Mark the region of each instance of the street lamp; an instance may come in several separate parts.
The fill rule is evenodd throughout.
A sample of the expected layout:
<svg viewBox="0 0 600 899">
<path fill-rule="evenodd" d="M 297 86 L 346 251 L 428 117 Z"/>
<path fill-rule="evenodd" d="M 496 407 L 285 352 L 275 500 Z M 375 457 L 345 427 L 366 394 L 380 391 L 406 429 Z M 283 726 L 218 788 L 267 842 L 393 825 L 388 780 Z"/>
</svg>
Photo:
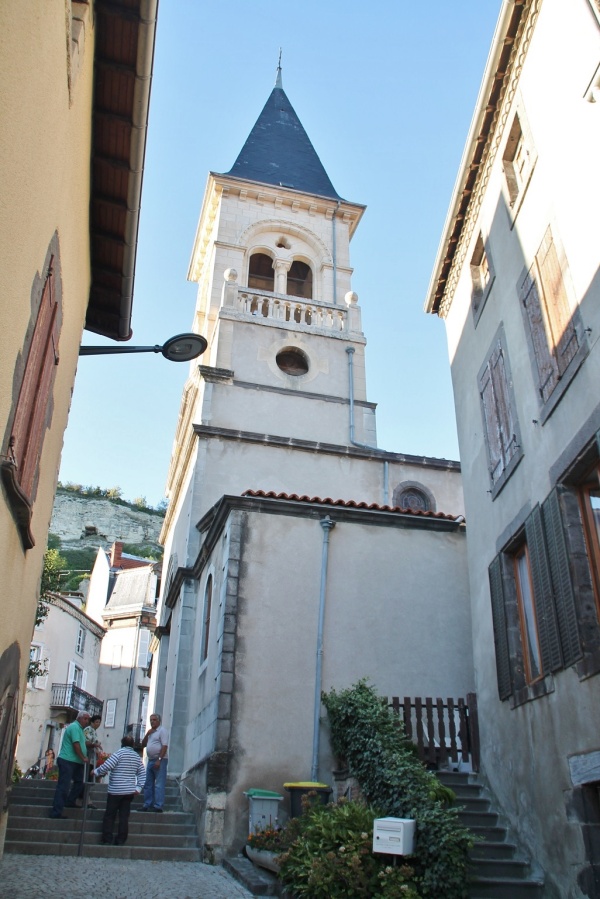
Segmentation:
<svg viewBox="0 0 600 899">
<path fill-rule="evenodd" d="M 207 349 L 207 341 L 203 336 L 193 333 L 184 333 L 171 338 L 162 345 L 146 346 L 81 346 L 79 350 L 79 356 L 149 352 L 160 353 L 170 361 L 188 362 L 202 354 Z"/>
</svg>

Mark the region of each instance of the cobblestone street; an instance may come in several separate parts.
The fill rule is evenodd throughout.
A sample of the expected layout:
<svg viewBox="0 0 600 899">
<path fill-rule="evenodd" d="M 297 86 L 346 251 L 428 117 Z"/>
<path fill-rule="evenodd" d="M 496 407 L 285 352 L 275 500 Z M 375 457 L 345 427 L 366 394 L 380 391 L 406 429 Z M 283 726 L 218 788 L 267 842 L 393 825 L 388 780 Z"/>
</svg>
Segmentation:
<svg viewBox="0 0 600 899">
<path fill-rule="evenodd" d="M 41 899 L 45 897 L 60 897 L 64 899 L 88 899 L 91 895 L 103 899 L 161 899 L 167 896 L 177 899 L 250 899 L 251 894 L 220 867 L 214 867 L 194 862 L 139 861 L 98 858 L 85 858 L 9 854 L 0 859 L 0 895 L 18 899 Z"/>
</svg>

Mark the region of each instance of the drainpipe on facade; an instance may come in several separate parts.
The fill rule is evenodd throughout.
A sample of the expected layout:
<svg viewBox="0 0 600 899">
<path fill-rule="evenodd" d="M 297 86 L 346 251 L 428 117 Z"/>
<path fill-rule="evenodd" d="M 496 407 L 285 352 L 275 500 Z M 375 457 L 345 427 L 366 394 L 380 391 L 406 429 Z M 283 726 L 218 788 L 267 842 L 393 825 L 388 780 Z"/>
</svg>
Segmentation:
<svg viewBox="0 0 600 899">
<path fill-rule="evenodd" d="M 315 783 L 318 779 L 318 764 L 320 740 L 320 715 L 322 680 L 323 637 L 325 606 L 330 531 L 335 527 L 335 522 L 328 516 L 320 521 L 323 532 L 322 557 L 317 642 L 315 687 L 314 706 L 313 749 L 311 772 L 311 781 Z"/>
<path fill-rule="evenodd" d="M 360 448 L 382 451 L 377 447 L 361 443 L 354 439 L 355 426 L 354 425 L 354 387 L 353 356 L 355 352 L 354 347 L 347 347 L 349 376 L 349 441 L 351 445 Z M 384 482 L 383 487 L 383 504 L 387 506 L 389 498 L 389 464 L 387 460 L 383 460 L 383 478 Z"/>
</svg>

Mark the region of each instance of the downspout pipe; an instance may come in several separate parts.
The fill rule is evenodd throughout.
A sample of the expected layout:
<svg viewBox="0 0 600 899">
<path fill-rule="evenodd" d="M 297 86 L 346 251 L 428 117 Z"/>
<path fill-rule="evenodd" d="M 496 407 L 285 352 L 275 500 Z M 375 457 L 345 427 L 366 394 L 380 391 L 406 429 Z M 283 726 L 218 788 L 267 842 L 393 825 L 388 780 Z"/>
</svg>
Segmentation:
<svg viewBox="0 0 600 899">
<path fill-rule="evenodd" d="M 316 782 L 318 778 L 318 765 L 320 742 L 320 715 L 322 683 L 323 638 L 327 576 L 330 533 L 336 523 L 328 516 L 320 521 L 323 532 L 321 572 L 317 642 L 314 706 L 313 739 L 311 774 L 311 781 Z"/>
<path fill-rule="evenodd" d="M 354 419 L 354 383 L 353 356 L 355 352 L 355 347 L 349 346 L 345 348 L 348 355 L 349 385 L 349 443 L 353 446 L 360 448 L 372 450 L 379 450 L 378 447 L 361 443 L 354 439 L 355 430 Z M 383 478 L 384 482 L 383 487 L 383 504 L 387 506 L 389 499 L 389 464 L 387 460 L 383 460 Z"/>
</svg>

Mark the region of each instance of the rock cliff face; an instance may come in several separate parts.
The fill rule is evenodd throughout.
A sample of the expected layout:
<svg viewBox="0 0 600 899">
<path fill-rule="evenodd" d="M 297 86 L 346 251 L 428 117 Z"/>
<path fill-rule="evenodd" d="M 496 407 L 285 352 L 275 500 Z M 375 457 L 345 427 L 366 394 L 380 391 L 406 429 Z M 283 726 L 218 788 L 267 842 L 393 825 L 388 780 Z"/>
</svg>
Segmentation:
<svg viewBox="0 0 600 899">
<path fill-rule="evenodd" d="M 133 543 L 160 548 L 158 541 L 163 521 L 163 515 L 140 510 L 134 506 L 117 503 L 102 497 L 88 497 L 59 489 L 55 499 L 49 532 L 60 539 L 60 549 L 87 549 L 95 547 L 107 548 L 117 540 L 127 544 Z"/>
</svg>

